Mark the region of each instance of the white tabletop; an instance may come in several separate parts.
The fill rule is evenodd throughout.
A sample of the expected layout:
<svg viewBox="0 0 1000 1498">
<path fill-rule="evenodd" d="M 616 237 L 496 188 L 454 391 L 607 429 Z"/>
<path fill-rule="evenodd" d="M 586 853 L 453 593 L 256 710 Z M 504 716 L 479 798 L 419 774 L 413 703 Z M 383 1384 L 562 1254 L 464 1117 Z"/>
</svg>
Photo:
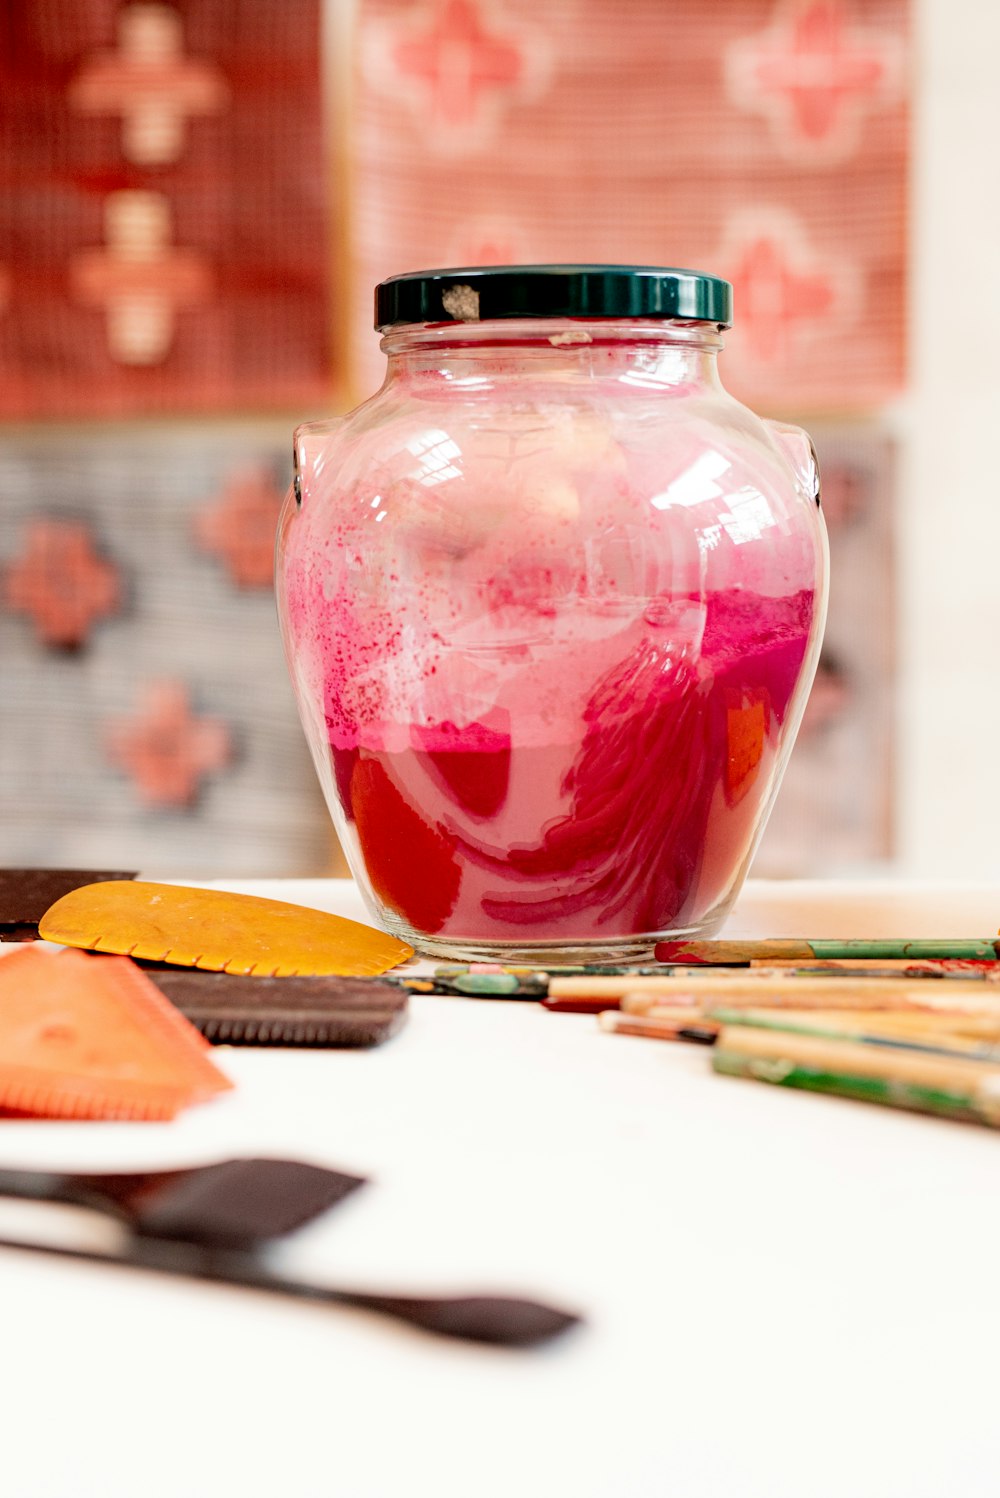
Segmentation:
<svg viewBox="0 0 1000 1498">
<path fill-rule="evenodd" d="M 328 1498 L 543 1498 L 824 1498 L 828 1495 L 996 1495 L 1000 1481 L 995 1348 L 1000 1326 L 993 1285 L 1000 1248 L 1000 1140 L 994 1132 L 714 1076 L 704 1050 L 601 1034 L 592 1016 L 552 1015 L 532 1003 L 415 998 L 407 1028 L 375 1051 L 216 1050 L 237 1091 L 168 1125 L 3 1123 L 0 1164 L 112 1169 L 179 1165 L 241 1153 L 288 1154 L 369 1175 L 373 1182 L 281 1251 L 281 1266 L 345 1284 L 447 1292 L 474 1288 L 530 1294 L 580 1309 L 587 1325 L 547 1349 L 517 1352 L 449 1343 L 372 1316 L 114 1269 L 0 1252 L 0 1483 L 9 1498 Z M 727 930 L 742 934 L 990 935 L 1000 920 L 1000 887 L 749 884 Z M 344 881 L 227 885 L 361 916 L 355 890 Z M 2 1203 L 0 1233 L 40 1231 L 42 1208 Z"/>
</svg>

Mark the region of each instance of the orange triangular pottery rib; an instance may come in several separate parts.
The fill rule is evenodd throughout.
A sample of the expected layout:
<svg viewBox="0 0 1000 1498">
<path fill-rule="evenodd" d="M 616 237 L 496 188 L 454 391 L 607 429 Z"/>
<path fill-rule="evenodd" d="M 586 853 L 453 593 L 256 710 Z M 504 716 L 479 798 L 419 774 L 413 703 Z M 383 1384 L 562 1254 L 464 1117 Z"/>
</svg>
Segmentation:
<svg viewBox="0 0 1000 1498">
<path fill-rule="evenodd" d="M 108 881 L 76 889 L 52 905 L 38 925 L 42 938 L 70 946 L 234 974 L 284 977 L 298 975 L 377 976 L 413 956 L 413 948 L 376 929 L 324 912 L 281 901 L 211 890 L 136 881 Z"/>
<path fill-rule="evenodd" d="M 134 963 L 120 957 L 93 959 L 76 952 L 53 954 L 26 946 L 0 962 L 0 1109 L 19 1114 L 54 1118 L 154 1120 L 171 1118 L 183 1108 L 231 1088 L 232 1084 L 208 1057 L 209 1045 Z"/>
</svg>

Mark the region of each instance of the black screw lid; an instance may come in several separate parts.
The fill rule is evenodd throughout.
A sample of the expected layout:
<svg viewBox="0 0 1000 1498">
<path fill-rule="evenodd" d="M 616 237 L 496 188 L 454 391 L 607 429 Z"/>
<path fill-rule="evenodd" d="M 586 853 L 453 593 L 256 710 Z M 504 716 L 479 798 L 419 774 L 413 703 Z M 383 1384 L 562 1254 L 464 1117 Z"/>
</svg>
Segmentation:
<svg viewBox="0 0 1000 1498">
<path fill-rule="evenodd" d="M 707 322 L 726 328 L 732 323 L 732 286 L 719 277 L 685 269 L 618 265 L 531 265 L 438 269 L 395 276 L 377 285 L 375 296 L 375 327 L 381 331 L 400 324 L 478 322 L 507 318 L 649 318 Z"/>
</svg>

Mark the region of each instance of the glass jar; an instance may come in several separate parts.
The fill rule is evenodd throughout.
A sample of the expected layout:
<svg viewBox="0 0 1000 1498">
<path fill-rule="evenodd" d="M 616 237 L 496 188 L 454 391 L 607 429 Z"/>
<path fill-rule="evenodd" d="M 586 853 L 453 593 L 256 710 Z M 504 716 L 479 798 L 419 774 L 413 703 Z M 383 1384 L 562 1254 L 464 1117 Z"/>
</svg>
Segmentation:
<svg viewBox="0 0 1000 1498">
<path fill-rule="evenodd" d="M 304 728 L 347 860 L 376 918 L 424 953 L 466 960 L 636 962 L 662 938 L 711 934 L 723 920 L 740 888 L 778 787 L 814 673 L 825 618 L 828 563 L 815 460 L 805 432 L 761 420 L 723 390 L 716 367 L 732 299 L 728 283 L 696 272 L 628 267 L 540 266 L 419 273 L 382 283 L 375 303 L 389 369 L 382 390 L 346 418 L 304 425 L 295 434 L 296 477 L 280 520 L 277 565 L 279 615 Z"/>
</svg>

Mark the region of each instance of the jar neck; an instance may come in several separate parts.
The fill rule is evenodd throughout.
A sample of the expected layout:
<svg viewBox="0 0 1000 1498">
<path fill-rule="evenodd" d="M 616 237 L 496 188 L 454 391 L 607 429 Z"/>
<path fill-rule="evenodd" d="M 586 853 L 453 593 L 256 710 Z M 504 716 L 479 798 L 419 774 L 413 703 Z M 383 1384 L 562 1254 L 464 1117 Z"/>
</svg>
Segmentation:
<svg viewBox="0 0 1000 1498">
<path fill-rule="evenodd" d="M 425 324 L 394 328 L 383 337 L 381 346 L 388 359 L 386 385 L 427 375 L 471 391 L 487 382 L 492 388 L 499 381 L 552 376 L 611 379 L 641 387 L 704 386 L 721 390 L 716 361 L 724 342 L 716 324 L 624 319 L 581 320 L 548 319 L 508 319 L 481 324 Z"/>
</svg>

